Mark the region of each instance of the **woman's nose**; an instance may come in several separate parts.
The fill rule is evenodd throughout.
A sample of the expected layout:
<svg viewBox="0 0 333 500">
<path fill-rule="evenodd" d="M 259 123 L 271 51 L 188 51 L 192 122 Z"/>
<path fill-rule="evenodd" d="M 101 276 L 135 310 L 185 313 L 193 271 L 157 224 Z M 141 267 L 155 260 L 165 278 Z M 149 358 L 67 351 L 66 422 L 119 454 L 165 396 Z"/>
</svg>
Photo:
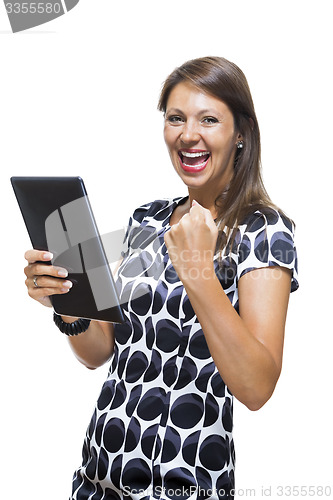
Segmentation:
<svg viewBox="0 0 333 500">
<path fill-rule="evenodd" d="M 200 140 L 200 136 L 197 124 L 189 120 L 188 121 L 184 123 L 182 131 L 181 138 L 182 142 L 187 144 L 190 143 L 195 143 L 199 141 Z"/>
</svg>

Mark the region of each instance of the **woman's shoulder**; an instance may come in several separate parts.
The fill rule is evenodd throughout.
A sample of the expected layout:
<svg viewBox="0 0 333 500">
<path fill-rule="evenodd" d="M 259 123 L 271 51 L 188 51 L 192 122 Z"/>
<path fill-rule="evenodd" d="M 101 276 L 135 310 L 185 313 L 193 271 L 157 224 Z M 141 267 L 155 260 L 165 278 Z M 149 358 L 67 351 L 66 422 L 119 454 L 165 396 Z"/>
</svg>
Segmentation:
<svg viewBox="0 0 333 500">
<path fill-rule="evenodd" d="M 243 217 L 239 226 L 243 231 L 241 232 L 252 233 L 269 228 L 270 230 L 279 231 L 285 231 L 292 234 L 294 233 L 295 225 L 294 221 L 281 210 L 277 207 L 267 206 L 261 206 L 251 210 Z"/>
<path fill-rule="evenodd" d="M 280 266 L 288 268 L 292 271 L 291 291 L 298 289 L 298 264 L 297 253 L 294 241 L 294 222 L 278 208 L 267 206 L 263 206 L 247 214 L 239 228 L 240 232 L 239 237 L 239 244 L 237 248 L 238 262 L 238 274 L 239 278 L 246 273 L 257 268 L 269 266 Z"/>
</svg>

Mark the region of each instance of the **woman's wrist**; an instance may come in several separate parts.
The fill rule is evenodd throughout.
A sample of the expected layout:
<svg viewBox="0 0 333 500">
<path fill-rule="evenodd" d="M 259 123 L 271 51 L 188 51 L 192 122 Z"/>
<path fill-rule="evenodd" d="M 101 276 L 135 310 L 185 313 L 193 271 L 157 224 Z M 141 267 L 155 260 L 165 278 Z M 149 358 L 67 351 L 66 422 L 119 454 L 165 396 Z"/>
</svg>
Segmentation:
<svg viewBox="0 0 333 500">
<path fill-rule="evenodd" d="M 206 288 L 213 281 L 211 280 L 217 279 L 214 267 L 214 263 L 208 263 L 207 265 L 201 266 L 194 266 L 188 269 L 183 275 L 181 279 L 183 284 L 186 289 L 201 293 L 201 290 Z"/>
<path fill-rule="evenodd" d="M 73 323 L 73 322 L 78 320 L 80 319 L 79 317 L 75 317 L 69 316 L 60 315 L 63 321 L 67 323 Z"/>
<path fill-rule="evenodd" d="M 71 322 L 67 322 L 63 320 L 62 316 L 61 316 L 54 312 L 53 317 L 54 322 L 61 332 L 68 336 L 75 336 L 80 334 L 84 332 L 89 328 L 91 320 L 82 318 L 74 319 L 76 318 L 71 318 L 72 320 Z"/>
</svg>

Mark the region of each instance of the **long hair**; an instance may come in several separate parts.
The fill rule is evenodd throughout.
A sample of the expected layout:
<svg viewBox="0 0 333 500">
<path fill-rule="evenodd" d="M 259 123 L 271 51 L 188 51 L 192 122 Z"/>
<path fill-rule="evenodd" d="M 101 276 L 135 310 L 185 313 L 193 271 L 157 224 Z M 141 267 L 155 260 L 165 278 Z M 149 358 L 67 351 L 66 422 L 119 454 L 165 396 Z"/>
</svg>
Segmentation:
<svg viewBox="0 0 333 500">
<path fill-rule="evenodd" d="M 166 111 L 168 98 L 174 87 L 181 82 L 188 82 L 200 90 L 223 101 L 229 108 L 233 115 L 235 130 L 243 137 L 243 149 L 237 149 L 234 166 L 234 174 L 228 186 L 215 200 L 217 215 L 216 223 L 219 228 L 218 248 L 221 251 L 232 237 L 233 229 L 239 225 L 249 213 L 263 207 L 273 207 L 277 209 L 270 199 L 264 186 L 261 173 L 261 161 L 260 132 L 251 94 L 245 75 L 237 65 L 221 57 L 205 57 L 188 61 L 173 71 L 165 81 L 159 99 L 158 108 L 162 113 Z"/>
</svg>

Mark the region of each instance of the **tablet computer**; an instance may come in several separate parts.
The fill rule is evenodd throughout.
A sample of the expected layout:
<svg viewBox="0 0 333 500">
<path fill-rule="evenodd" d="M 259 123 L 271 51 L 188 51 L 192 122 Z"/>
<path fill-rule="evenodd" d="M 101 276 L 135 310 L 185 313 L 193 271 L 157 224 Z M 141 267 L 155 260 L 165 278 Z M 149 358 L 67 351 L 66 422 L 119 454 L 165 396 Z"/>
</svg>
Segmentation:
<svg viewBox="0 0 333 500">
<path fill-rule="evenodd" d="M 68 294 L 54 295 L 50 297 L 54 309 L 57 314 L 120 323 L 125 321 L 113 277 L 87 194 L 83 180 L 79 177 L 12 177 L 11 182 L 34 249 L 48 251 L 53 254 L 52 264 L 65 268 L 69 271 L 68 279 L 74 283 Z"/>
</svg>

